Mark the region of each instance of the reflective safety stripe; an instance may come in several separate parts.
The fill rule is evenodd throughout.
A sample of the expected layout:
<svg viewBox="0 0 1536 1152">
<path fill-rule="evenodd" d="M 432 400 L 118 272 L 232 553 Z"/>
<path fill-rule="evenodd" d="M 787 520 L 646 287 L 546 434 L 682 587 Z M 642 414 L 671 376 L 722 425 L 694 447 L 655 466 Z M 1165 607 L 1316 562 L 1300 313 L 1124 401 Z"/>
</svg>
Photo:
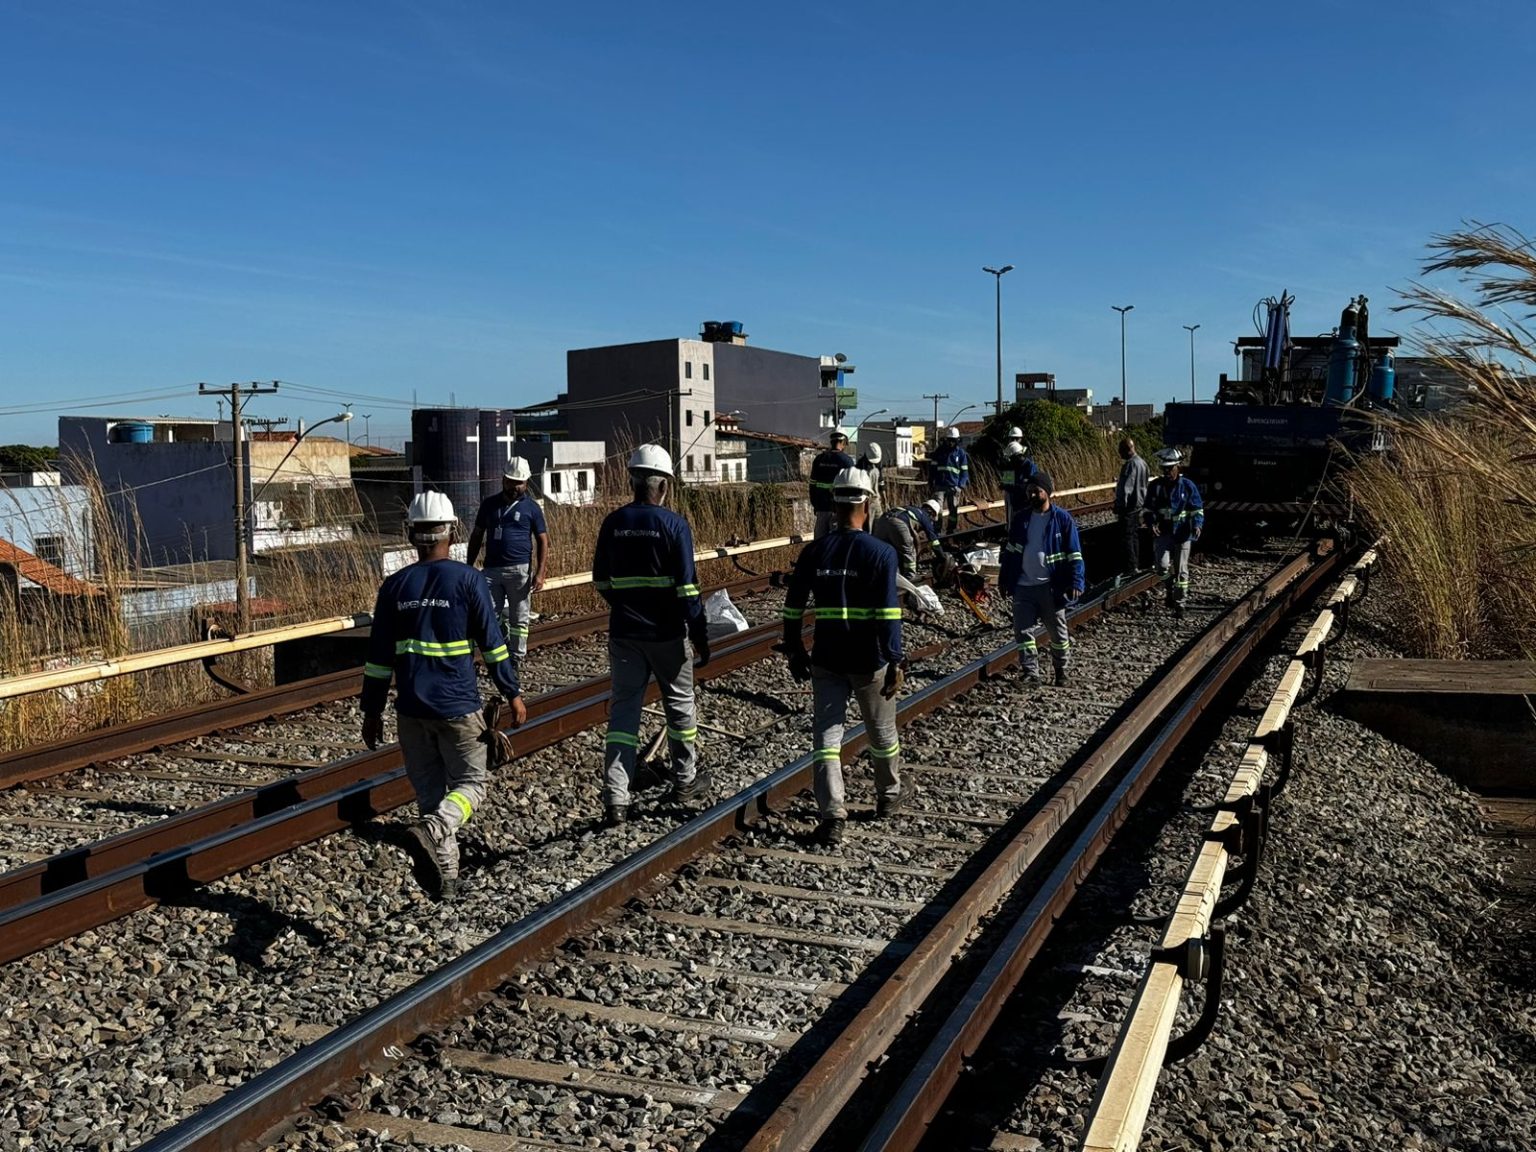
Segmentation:
<svg viewBox="0 0 1536 1152">
<path fill-rule="evenodd" d="M 610 582 L 612 589 L 657 588 L 670 588 L 675 586 L 676 582 L 672 577 L 660 576 L 646 576 L 620 577 L 614 576 Z"/>
<path fill-rule="evenodd" d="M 462 814 L 462 822 L 468 823 L 474 810 L 470 800 L 460 792 L 454 791 L 447 794 L 446 800 L 453 802 L 460 810 Z"/>
<path fill-rule="evenodd" d="M 485 664 L 496 664 L 509 658 L 508 645 L 504 644 L 483 653 Z"/>
<path fill-rule="evenodd" d="M 889 759 L 893 758 L 901 752 L 899 740 L 888 748 L 881 748 L 871 745 L 869 749 L 871 756 L 882 759 Z"/>
<path fill-rule="evenodd" d="M 684 598 L 692 596 L 696 597 L 700 595 L 700 588 L 695 584 L 685 584 L 677 586 L 677 594 L 680 598 Z"/>
<path fill-rule="evenodd" d="M 812 480 L 810 483 L 810 487 L 815 488 L 827 489 L 829 490 L 833 488 L 833 484 L 830 482 L 824 482 Z"/>
<path fill-rule="evenodd" d="M 835 762 L 840 761 L 840 748 L 820 748 L 813 751 L 813 761 L 831 761 Z"/>
<path fill-rule="evenodd" d="M 805 610 L 804 607 L 791 607 L 786 605 L 782 610 L 782 617 L 787 620 L 799 620 L 803 615 Z"/>
<path fill-rule="evenodd" d="M 1036 641 L 1031 637 L 1018 643 L 1018 650 L 1032 653 L 1036 651 Z"/>
<path fill-rule="evenodd" d="M 1050 645 L 1053 650 L 1058 652 L 1070 649 L 1071 645 L 1070 640 L 1063 643 L 1059 643 L 1053 640 Z"/>
<path fill-rule="evenodd" d="M 831 606 L 825 607 L 818 606 L 814 609 L 816 620 L 901 620 L 901 611 L 900 607 L 886 608 L 867 608 Z"/>
<path fill-rule="evenodd" d="M 617 731 L 608 731 L 605 743 L 610 744 L 616 744 L 639 748 L 638 735 Z"/>
<path fill-rule="evenodd" d="M 365 676 L 374 678 L 387 679 L 391 678 L 393 670 L 391 666 L 371 663 L 365 663 L 364 670 Z"/>
<path fill-rule="evenodd" d="M 695 742 L 697 735 L 697 728 L 682 729 L 682 730 L 671 728 L 670 725 L 667 729 L 667 734 L 670 739 L 676 740 L 682 742 Z"/>
<path fill-rule="evenodd" d="M 594 580 L 594 585 L 597 590 L 609 590 L 612 586 L 611 582 L 606 580 Z"/>
<path fill-rule="evenodd" d="M 412 654 L 424 656 L 444 658 L 472 654 L 472 648 L 469 640 L 461 640 L 442 642 L 435 642 L 410 639 L 397 641 L 395 648 L 396 654 Z"/>
<path fill-rule="evenodd" d="M 510 636 L 519 637 L 525 637 L 529 635 L 529 628 L 525 626 L 511 625 L 506 630 Z"/>
</svg>

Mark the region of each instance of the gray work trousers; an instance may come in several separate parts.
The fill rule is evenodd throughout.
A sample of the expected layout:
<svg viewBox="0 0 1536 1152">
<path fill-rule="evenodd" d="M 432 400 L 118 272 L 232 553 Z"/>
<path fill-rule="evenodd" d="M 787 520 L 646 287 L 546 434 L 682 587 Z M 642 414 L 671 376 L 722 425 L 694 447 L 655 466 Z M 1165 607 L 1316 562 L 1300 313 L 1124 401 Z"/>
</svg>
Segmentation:
<svg viewBox="0 0 1536 1152">
<path fill-rule="evenodd" d="M 445 879 L 459 876 L 458 830 L 482 804 L 488 782 L 487 747 L 480 738 L 486 727 L 481 712 L 450 719 L 425 719 L 397 714 L 397 729 L 408 778 L 417 797 L 418 808 L 434 847 L 434 854 Z"/>
<path fill-rule="evenodd" d="M 1167 583 L 1166 599 L 1169 604 L 1183 604 L 1188 593 L 1191 539 L 1176 540 L 1172 534 L 1159 534 L 1154 541 L 1154 563 L 1158 572 Z"/>
<path fill-rule="evenodd" d="M 898 572 L 910 578 L 915 576 L 917 571 L 917 543 L 910 523 L 906 517 L 893 513 L 881 516 L 872 523 L 871 534 L 876 539 L 888 544 L 898 553 Z"/>
<path fill-rule="evenodd" d="M 1125 576 L 1133 576 L 1140 568 L 1140 540 L 1141 516 L 1139 512 L 1121 512 L 1119 516 L 1122 537 L 1123 563 L 1122 571 Z"/>
<path fill-rule="evenodd" d="M 938 500 L 947 512 L 947 518 L 941 530 L 946 534 L 954 533 L 958 525 L 958 509 L 960 502 L 960 490 L 953 488 L 933 489 L 931 495 Z M 939 518 L 935 517 L 936 525 Z"/>
<path fill-rule="evenodd" d="M 485 576 L 496 613 L 501 625 L 511 653 L 520 659 L 526 655 L 530 621 L 532 588 L 531 565 L 526 563 L 485 569 Z"/>
<path fill-rule="evenodd" d="M 836 530 L 839 525 L 836 510 L 815 511 L 814 539 L 820 539 Z"/>
<path fill-rule="evenodd" d="M 1044 624 L 1048 636 L 1053 666 L 1058 670 L 1066 668 L 1070 660 L 1070 640 L 1066 619 L 1066 605 L 1057 606 L 1057 597 L 1049 583 L 1015 586 L 1013 603 L 1013 624 L 1017 642 L 1020 666 L 1026 675 L 1039 675 L 1040 668 L 1036 641 L 1030 630 L 1037 624 Z"/>
<path fill-rule="evenodd" d="M 901 790 L 899 739 L 896 724 L 897 702 L 881 696 L 886 666 L 869 673 L 836 673 L 813 663 L 814 789 L 821 817 L 846 819 L 847 813 L 841 751 L 849 695 L 856 699 L 861 717 L 869 732 L 869 749 L 874 765 L 877 796 L 892 800 Z"/>
<path fill-rule="evenodd" d="M 653 674 L 659 685 L 665 715 L 673 780 L 681 785 L 693 781 L 696 771 L 696 743 L 697 735 L 691 643 L 684 637 L 655 641 L 609 637 L 609 651 L 612 683 L 609 725 L 606 738 L 603 800 L 607 806 L 627 806 L 636 770 L 643 703 L 647 686 Z"/>
</svg>

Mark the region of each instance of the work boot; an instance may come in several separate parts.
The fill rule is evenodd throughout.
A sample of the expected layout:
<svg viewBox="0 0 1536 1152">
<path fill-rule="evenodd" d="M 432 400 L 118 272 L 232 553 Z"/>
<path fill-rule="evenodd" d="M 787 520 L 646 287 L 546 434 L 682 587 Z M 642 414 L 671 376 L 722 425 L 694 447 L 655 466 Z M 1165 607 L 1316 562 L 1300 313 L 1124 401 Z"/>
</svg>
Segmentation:
<svg viewBox="0 0 1536 1152">
<path fill-rule="evenodd" d="M 1033 668 L 1026 667 L 1022 669 L 1022 679 L 1026 687 L 1036 687 L 1041 686 L 1044 682 L 1043 677 L 1037 665 Z"/>
<path fill-rule="evenodd" d="M 618 804 L 605 804 L 603 826 L 607 828 L 617 827 L 627 822 L 629 815 L 629 806 Z"/>
<path fill-rule="evenodd" d="M 1054 671 L 1054 686 L 1059 687 L 1065 686 L 1068 682 L 1068 669 L 1064 666 L 1057 666 Z"/>
<path fill-rule="evenodd" d="M 442 880 L 440 889 L 437 898 L 439 903 L 451 903 L 456 900 L 459 890 L 459 877 L 447 877 Z"/>
<path fill-rule="evenodd" d="M 407 826 L 404 831 L 404 846 L 411 858 L 413 867 L 413 878 L 430 895 L 437 896 L 442 892 L 444 880 L 437 854 L 437 843 L 426 821 L 417 821 Z"/>
<path fill-rule="evenodd" d="M 889 817 L 904 808 L 914 795 L 916 790 L 915 782 L 908 780 L 902 783 L 895 794 L 889 797 L 877 797 L 876 810 L 876 818 L 882 818 Z"/>
<path fill-rule="evenodd" d="M 699 769 L 691 781 L 675 783 L 667 798 L 668 803 L 683 804 L 707 797 L 712 783 L 711 773 L 706 769 Z"/>
<path fill-rule="evenodd" d="M 838 846 L 843 842 L 845 827 L 845 818 L 828 817 L 821 819 L 813 836 L 814 841 L 821 845 L 831 847 Z"/>
</svg>

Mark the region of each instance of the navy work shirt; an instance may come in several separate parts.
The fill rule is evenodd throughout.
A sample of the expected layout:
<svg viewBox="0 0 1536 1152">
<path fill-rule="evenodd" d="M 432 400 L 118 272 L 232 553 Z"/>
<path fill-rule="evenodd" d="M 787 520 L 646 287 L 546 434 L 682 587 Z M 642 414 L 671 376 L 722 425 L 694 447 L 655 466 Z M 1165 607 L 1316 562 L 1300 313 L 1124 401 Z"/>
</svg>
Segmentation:
<svg viewBox="0 0 1536 1152">
<path fill-rule="evenodd" d="M 502 493 L 491 496 L 480 504 L 474 527 L 486 533 L 485 568 L 532 564 L 533 557 L 533 537 L 547 532 L 545 517 L 540 507 L 526 492 L 510 503 Z"/>
<path fill-rule="evenodd" d="M 783 610 L 785 642 L 791 649 L 801 644 L 802 618 L 808 599 L 814 598 L 815 627 L 812 656 L 813 663 L 835 673 L 868 673 L 902 659 L 901 615 L 896 582 L 899 561 L 895 549 L 867 533 L 841 528 L 805 546 L 794 565 Z"/>
<path fill-rule="evenodd" d="M 668 640 L 683 637 L 690 627 L 702 627 L 703 611 L 695 568 L 693 538 L 685 518 L 662 506 L 636 501 L 611 512 L 601 524 L 591 569 L 594 585 L 610 606 L 610 636 L 640 640 Z"/>
</svg>

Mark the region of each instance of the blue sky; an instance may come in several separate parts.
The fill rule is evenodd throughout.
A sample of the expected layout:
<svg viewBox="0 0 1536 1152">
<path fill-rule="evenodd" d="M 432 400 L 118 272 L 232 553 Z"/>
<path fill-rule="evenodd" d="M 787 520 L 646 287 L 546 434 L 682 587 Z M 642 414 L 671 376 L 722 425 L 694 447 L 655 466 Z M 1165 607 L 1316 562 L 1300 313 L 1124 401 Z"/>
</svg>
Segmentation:
<svg viewBox="0 0 1536 1152">
<path fill-rule="evenodd" d="M 1103 398 L 1119 392 L 1119 322 L 1109 305 L 1128 303 L 1130 399 L 1188 396 L 1188 323 L 1197 323 L 1197 380 L 1208 397 L 1258 299 L 1286 288 L 1297 294 L 1293 331 L 1326 331 L 1354 292 L 1373 298 L 1373 332 L 1385 331 L 1390 293 L 1416 273 L 1427 238 L 1472 218 L 1536 230 L 1536 106 L 1527 87 L 1536 6 L 1503 0 L 1287 5 L 1082 3 L 674 5 L 405 2 L 15 4 L 0 9 L 0 441 L 51 442 L 66 399 L 135 395 L 122 412 L 214 413 L 195 383 L 275 379 L 356 396 L 377 441 L 403 438 L 409 402 L 511 405 L 547 398 L 563 385 L 566 348 L 695 334 L 702 319 L 742 319 L 756 344 L 808 354 L 846 352 L 866 410 L 931 411 L 921 393 L 950 392 L 950 408 L 994 394 L 993 282 L 981 265 L 1015 263 L 1004 283 L 1004 371 L 1048 371 Z M 296 394 L 261 400 L 252 413 L 317 418 L 336 411 L 332 400 Z"/>
</svg>

